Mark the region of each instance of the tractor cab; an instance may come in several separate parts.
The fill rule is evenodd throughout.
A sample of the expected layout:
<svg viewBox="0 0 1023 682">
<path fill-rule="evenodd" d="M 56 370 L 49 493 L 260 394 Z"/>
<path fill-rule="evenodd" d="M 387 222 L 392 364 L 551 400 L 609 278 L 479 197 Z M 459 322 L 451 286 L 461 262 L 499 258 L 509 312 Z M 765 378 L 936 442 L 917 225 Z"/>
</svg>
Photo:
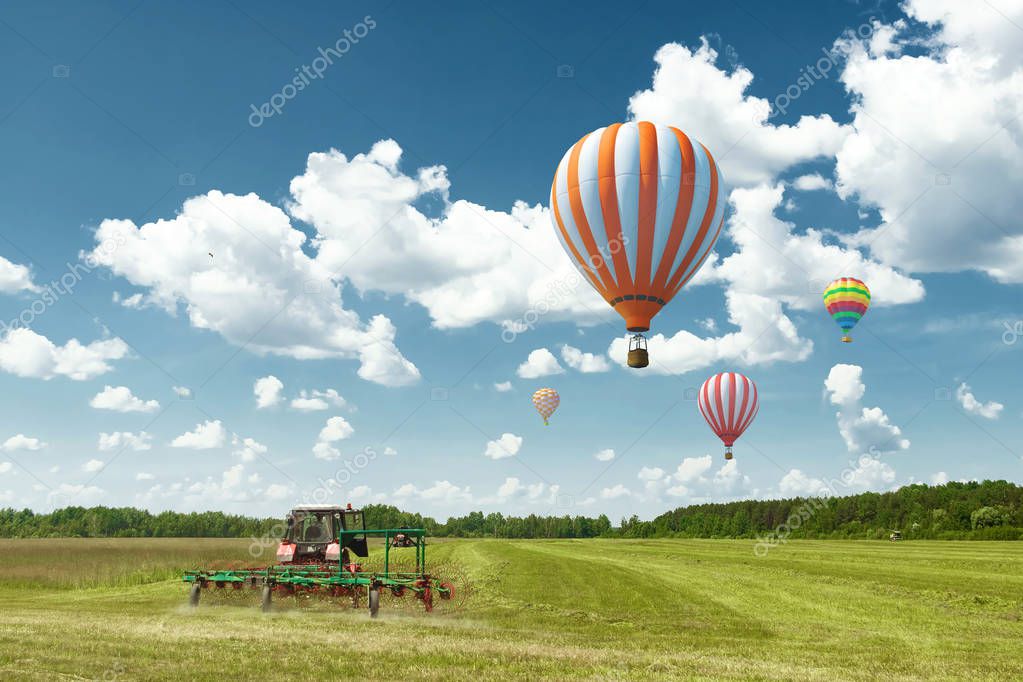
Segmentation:
<svg viewBox="0 0 1023 682">
<path fill-rule="evenodd" d="M 368 553 L 365 531 L 365 521 L 361 510 L 354 510 L 349 503 L 346 508 L 336 505 L 304 505 L 293 509 L 287 516 L 285 536 L 278 547 L 277 558 L 280 563 L 291 564 L 306 564 L 339 561 L 343 559 L 342 563 L 348 564 L 347 554 L 349 550 L 358 556 L 365 557 Z M 344 533 L 340 531 L 361 531 L 363 534 Z"/>
</svg>

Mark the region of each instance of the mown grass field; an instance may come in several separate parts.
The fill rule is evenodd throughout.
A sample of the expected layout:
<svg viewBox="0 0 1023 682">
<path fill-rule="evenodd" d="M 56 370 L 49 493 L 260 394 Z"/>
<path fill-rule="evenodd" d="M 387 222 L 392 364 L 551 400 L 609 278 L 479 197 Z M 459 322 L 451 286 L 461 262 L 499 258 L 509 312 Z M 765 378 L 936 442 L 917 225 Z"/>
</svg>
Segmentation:
<svg viewBox="0 0 1023 682">
<path fill-rule="evenodd" d="M 371 621 L 366 612 L 323 605 L 303 609 L 279 599 L 276 613 L 260 614 L 255 593 L 204 596 L 199 609 L 186 608 L 186 587 L 176 578 L 181 569 L 227 562 L 252 565 L 248 540 L 84 540 L 0 540 L 0 679 L 203 680 L 243 679 L 490 680 L 520 679 L 991 680 L 1023 679 L 1023 543 L 800 541 L 773 549 L 766 558 L 755 558 L 751 541 L 689 540 L 448 541 L 430 544 L 428 559 L 460 582 L 464 596 L 426 616 L 419 608 L 385 599 L 378 619 Z"/>
</svg>

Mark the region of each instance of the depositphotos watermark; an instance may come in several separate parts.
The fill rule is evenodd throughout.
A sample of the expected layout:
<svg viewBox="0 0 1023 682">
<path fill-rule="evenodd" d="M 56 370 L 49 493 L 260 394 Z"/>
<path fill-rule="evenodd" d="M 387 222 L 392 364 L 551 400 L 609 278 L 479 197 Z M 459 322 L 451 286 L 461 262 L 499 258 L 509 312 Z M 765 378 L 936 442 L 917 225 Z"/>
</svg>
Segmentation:
<svg viewBox="0 0 1023 682">
<path fill-rule="evenodd" d="M 95 251 L 80 254 L 81 263 L 65 262 L 65 271 L 60 277 L 34 291 L 38 295 L 13 318 L 5 322 L 0 320 L 0 336 L 4 336 L 13 329 L 22 328 L 30 328 L 34 321 L 64 296 L 73 294 L 75 288 L 86 276 L 101 265 L 103 260 L 109 259 L 118 248 L 126 243 L 126 238 L 119 232 L 116 237 L 105 240 L 97 246 Z"/>
<path fill-rule="evenodd" d="M 248 118 L 249 125 L 258 129 L 268 118 L 281 114 L 285 105 L 307 87 L 316 79 L 322 79 L 329 67 L 346 55 L 359 41 L 367 36 L 371 30 L 376 28 L 377 24 L 371 15 L 367 15 L 350 29 L 345 29 L 342 34 L 332 46 L 326 48 L 317 47 L 319 55 L 310 63 L 294 69 L 297 74 L 267 101 L 260 105 L 250 104 L 251 112 Z"/>
<path fill-rule="evenodd" d="M 822 55 L 813 65 L 809 64 L 802 67 L 796 80 L 774 98 L 768 118 L 787 113 L 789 106 L 819 82 L 830 78 L 830 72 L 838 66 L 838 62 L 851 52 L 853 44 L 861 40 L 866 40 L 870 38 L 879 25 L 873 16 L 855 29 L 845 32 L 846 39 L 837 41 L 831 49 L 821 48 Z"/>
<path fill-rule="evenodd" d="M 769 534 L 758 536 L 753 550 L 756 557 L 765 557 L 771 549 L 787 543 L 789 536 L 828 505 L 828 498 L 837 495 L 839 489 L 849 489 L 856 481 L 858 472 L 880 461 L 880 453 L 877 448 L 872 446 L 867 454 L 861 455 L 855 463 L 850 461 L 847 468 L 843 470 L 838 479 L 827 481 L 820 481 L 821 485 L 817 496 L 806 499 L 802 504 L 792 511 L 784 522 L 780 524 Z"/>
</svg>

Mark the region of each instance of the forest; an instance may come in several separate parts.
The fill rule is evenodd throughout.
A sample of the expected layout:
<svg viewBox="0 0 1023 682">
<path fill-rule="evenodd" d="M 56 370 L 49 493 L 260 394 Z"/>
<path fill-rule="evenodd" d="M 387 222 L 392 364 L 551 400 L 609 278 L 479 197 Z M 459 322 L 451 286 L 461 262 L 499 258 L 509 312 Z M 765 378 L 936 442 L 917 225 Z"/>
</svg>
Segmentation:
<svg viewBox="0 0 1023 682">
<path fill-rule="evenodd" d="M 422 527 L 435 537 L 557 538 L 613 537 L 636 538 L 680 537 L 691 538 L 757 538 L 771 543 L 791 538 L 828 538 L 877 539 L 897 530 L 906 539 L 966 539 L 1011 540 L 1023 539 L 1023 487 L 1003 480 L 993 481 L 952 482 L 938 486 L 915 484 L 884 493 L 871 492 L 841 497 L 738 501 L 684 506 L 645 521 L 634 515 L 615 524 L 603 513 L 596 517 L 529 515 L 520 517 L 477 511 L 442 522 L 388 505 L 364 506 L 368 528 Z M 39 514 L 30 510 L 0 509 L 0 538 L 82 537 L 272 537 L 280 534 L 281 518 L 256 518 L 211 511 L 186 513 L 167 511 L 155 513 L 130 507 L 69 507 Z"/>
</svg>

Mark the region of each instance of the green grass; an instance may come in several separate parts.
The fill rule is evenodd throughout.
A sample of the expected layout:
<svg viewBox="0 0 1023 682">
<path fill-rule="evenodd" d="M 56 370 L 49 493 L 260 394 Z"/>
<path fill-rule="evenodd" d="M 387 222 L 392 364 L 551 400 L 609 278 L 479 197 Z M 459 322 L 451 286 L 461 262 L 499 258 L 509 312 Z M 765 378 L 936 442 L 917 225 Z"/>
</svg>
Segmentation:
<svg viewBox="0 0 1023 682">
<path fill-rule="evenodd" d="M 371 622 L 366 613 L 322 603 L 306 609 L 280 599 L 275 614 L 260 614 L 254 593 L 208 595 L 194 612 L 185 606 L 187 588 L 176 579 L 181 569 L 213 565 L 259 565 L 248 553 L 248 540 L 0 540 L 0 679 L 376 679 L 495 680 L 513 679 L 994 680 L 1023 679 L 1023 543 L 798 541 L 772 550 L 767 558 L 754 557 L 752 541 L 677 540 L 453 541 L 431 544 L 428 556 L 433 567 L 455 579 L 463 594 L 428 616 L 413 604 L 385 598 L 379 619 Z"/>
</svg>

